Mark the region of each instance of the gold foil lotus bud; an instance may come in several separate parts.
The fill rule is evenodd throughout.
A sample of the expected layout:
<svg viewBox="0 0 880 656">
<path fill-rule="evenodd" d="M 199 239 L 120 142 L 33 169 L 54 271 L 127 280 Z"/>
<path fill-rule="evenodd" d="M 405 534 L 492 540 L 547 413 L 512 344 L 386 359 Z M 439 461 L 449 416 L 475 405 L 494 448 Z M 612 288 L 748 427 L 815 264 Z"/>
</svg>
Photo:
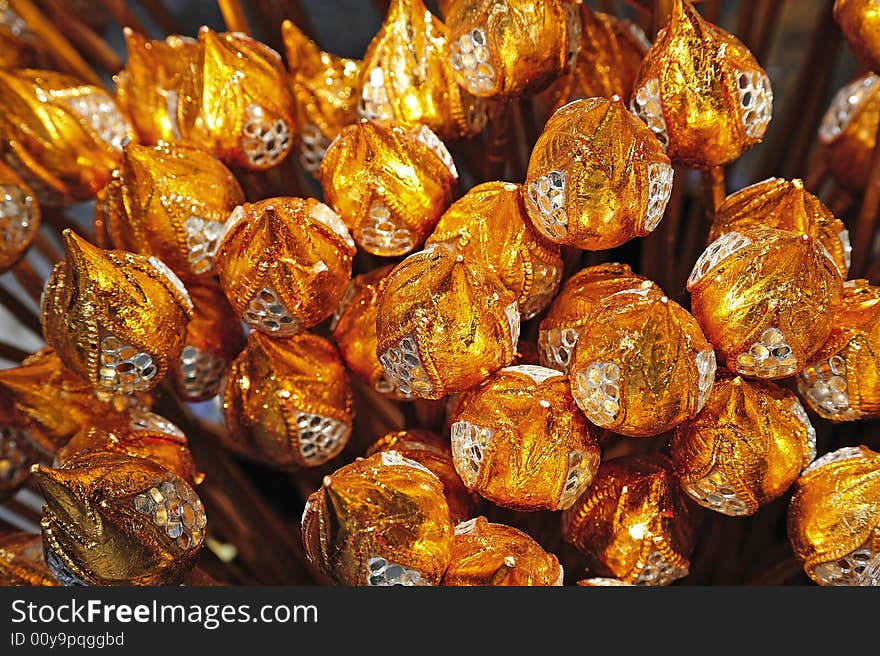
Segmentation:
<svg viewBox="0 0 880 656">
<path fill-rule="evenodd" d="M 288 154 L 293 144 L 294 123 L 293 103 L 280 55 L 269 47 L 241 33 L 231 32 L 217 33 L 203 26 L 198 37 L 200 48 L 193 75 L 184 77 L 184 85 L 179 94 L 178 118 L 181 137 L 206 147 L 229 166 L 251 170 L 264 170 L 279 164 Z"/>
<path fill-rule="evenodd" d="M 450 48 L 446 26 L 429 12 L 422 0 L 391 0 L 383 26 L 370 43 L 364 58 L 360 87 L 361 97 L 358 112 L 361 117 L 369 119 L 395 119 L 409 125 L 426 125 L 442 139 L 447 140 L 475 134 L 481 131 L 487 119 L 484 101 L 471 95 L 460 87 L 449 64 Z"/>
<path fill-rule="evenodd" d="M 517 298 L 517 303 L 523 319 L 530 319 L 544 309 L 553 297 L 562 275 L 562 260 L 559 247 L 547 241 L 532 229 L 523 206 L 519 185 L 508 182 L 487 182 L 473 188 L 453 204 L 442 217 L 426 243 L 430 245 L 445 244 L 492 271 Z"/>
<path fill-rule="evenodd" d="M 114 78 L 117 87 L 116 98 L 118 105 L 130 119 L 142 144 L 153 145 L 160 141 L 172 142 L 181 139 L 178 112 L 181 92 L 185 77 L 193 76 L 200 49 L 199 42 L 191 37 L 172 35 L 163 40 L 151 40 L 138 32 L 125 27 L 123 29 L 128 55 L 125 67 Z"/>
<path fill-rule="evenodd" d="M 70 441 L 57 452 L 55 462 L 56 466 L 64 467 L 69 463 L 75 463 L 97 454 L 114 453 L 150 460 L 193 485 L 204 478 L 197 472 L 188 445 L 186 437 L 180 429 L 166 420 L 160 431 L 157 427 L 142 428 L 127 418 L 119 418 L 99 427 L 95 426 L 84 429 L 72 437 Z"/>
<path fill-rule="evenodd" d="M 666 147 L 667 153 L 674 163 L 697 168 L 727 165 L 762 139 L 771 118 L 773 95 L 769 78 L 748 49 L 733 35 L 702 19 L 688 0 L 675 0 L 669 24 L 661 31 L 645 57 L 637 79 L 631 105 L 632 111 L 644 121 Z"/>
<path fill-rule="evenodd" d="M 443 144 L 427 126 L 409 127 L 390 121 L 365 121 L 344 129 L 328 150 L 318 175 L 326 199 L 336 210 L 352 231 L 355 240 L 365 251 L 382 256 L 397 256 L 410 252 L 427 237 L 451 202 L 458 175 L 454 162 Z"/>
<path fill-rule="evenodd" d="M 485 517 L 481 516 L 456 525 L 451 560 L 441 583 L 448 586 L 547 586 L 562 585 L 563 569 L 555 555 L 546 552 L 533 538 L 518 529 L 501 524 L 489 523 Z"/>
<path fill-rule="evenodd" d="M 347 443 L 352 427 L 351 393 L 347 373 L 334 345 L 324 338 L 307 333 L 285 338 L 271 338 L 254 330 L 249 336 L 246 348 L 235 360 L 228 371 L 223 399 L 224 416 L 229 433 L 229 446 L 249 457 L 280 468 L 313 467 L 323 464 L 338 455 Z"/>
<path fill-rule="evenodd" d="M 877 585 L 880 580 L 880 570 L 868 567 L 880 554 L 880 455 L 863 446 L 842 448 L 817 458 L 803 473 L 798 482 L 788 510 L 788 535 L 795 554 L 803 563 L 807 575 L 821 585 Z"/>
<path fill-rule="evenodd" d="M 312 198 L 278 197 L 239 206 L 230 217 L 215 253 L 215 266 L 228 299 L 238 315 L 253 329 L 280 336 L 291 335 L 316 325 L 332 314 L 339 303 L 350 280 L 355 244 L 343 222 L 329 207 Z"/>
<path fill-rule="evenodd" d="M 710 243 L 726 232 L 741 232 L 753 228 L 775 228 L 808 235 L 819 242 L 832 257 L 838 268 L 842 277 L 846 277 L 850 264 L 852 249 L 848 231 L 842 222 L 815 196 L 805 190 L 802 180 L 796 179 L 790 181 L 779 178 L 770 178 L 744 188 L 728 196 L 716 212 L 708 239 Z"/>
<path fill-rule="evenodd" d="M 504 182 L 487 182 L 471 189 L 445 212 L 427 241 L 427 245 L 448 244 L 466 257 L 491 270 L 516 297 L 520 313 L 524 320 L 534 317 L 549 304 L 562 277 L 563 264 L 559 246 L 547 241 L 531 227 L 522 201 L 520 185 Z"/>
<path fill-rule="evenodd" d="M 566 280 L 540 324 L 538 340 L 541 365 L 567 372 L 581 333 L 591 325 L 591 316 L 599 302 L 615 293 L 630 289 L 658 289 L 654 283 L 635 273 L 626 264 L 608 263 L 584 268 Z"/>
<path fill-rule="evenodd" d="M 518 365 L 500 370 L 470 395 L 458 412 L 451 427 L 452 452 L 456 469 L 467 487 L 498 505 L 519 510 L 562 509 L 570 507 L 590 483 L 599 465 L 600 453 L 598 444 L 590 426 L 576 406 L 565 375 L 555 370 L 533 365 Z"/>
<path fill-rule="evenodd" d="M 645 125 L 630 113 L 619 98 L 595 98 L 575 101 L 558 110 L 547 123 L 532 152 L 524 189 L 526 200 L 525 205 L 532 223 L 539 232 L 552 241 L 590 250 L 600 250 L 618 246 L 635 237 L 647 235 L 655 229 L 663 215 L 672 190 L 673 169 L 659 142 Z"/>
<path fill-rule="evenodd" d="M 41 203 L 56 205 L 91 198 L 110 181 L 111 173 L 119 164 L 123 147 L 134 137 L 134 133 L 108 93 L 99 87 L 83 83 L 72 77 L 51 71 L 20 69 L 8 71 L 0 70 L 0 132 L 7 146 L 5 154 L 6 161 L 32 189 Z"/>
<path fill-rule="evenodd" d="M 818 132 L 819 141 L 823 146 L 823 160 L 838 183 L 850 191 L 861 192 L 866 188 L 872 153 L 875 147 L 877 130 L 880 123 L 880 78 L 873 73 L 867 73 L 846 85 L 836 93 L 822 120 Z"/>
<path fill-rule="evenodd" d="M 821 243 L 806 235 L 768 228 L 726 233 L 710 244 L 698 260 L 687 282 L 693 314 L 729 369 L 744 376 L 764 378 L 783 378 L 797 373 L 809 362 L 831 333 L 834 312 L 840 304 L 842 283 L 838 266 Z"/>
<path fill-rule="evenodd" d="M 0 533 L 0 586 L 57 586 L 58 584 L 46 565 L 43 554 L 42 537 L 30 533 L 9 531 Z"/>
<path fill-rule="evenodd" d="M 804 369 L 799 373 L 797 381 L 800 394 L 814 412 L 831 421 L 847 421 L 880 416 L 880 350 L 880 288 L 870 285 L 864 280 L 855 280 L 844 283 L 842 302 L 834 317 L 830 336 Z"/>
<path fill-rule="evenodd" d="M 836 0 L 834 7 L 834 17 L 840 26 L 851 49 L 864 64 L 873 71 L 880 71 L 880 13 L 876 0 Z"/>
<path fill-rule="evenodd" d="M 680 425 L 675 430 L 671 444 L 671 455 L 684 491 L 700 505 L 726 515 L 737 516 L 752 515 L 761 506 L 781 496 L 797 479 L 801 472 L 815 456 L 816 434 L 799 400 L 790 392 L 770 382 L 746 380 L 731 374 L 722 374 L 716 379 L 706 405 L 695 418 Z"/>
<path fill-rule="evenodd" d="M 23 257 L 39 229 L 40 223 L 40 210 L 33 191 L 21 179 L 14 171 L 0 162 L 0 271 L 7 271 Z"/>
<path fill-rule="evenodd" d="M 694 546 L 693 529 L 685 495 L 681 490 L 671 462 L 664 456 L 655 454 L 646 456 L 627 456 L 608 461 L 601 465 L 592 484 L 572 508 L 564 513 L 562 520 L 564 538 L 587 556 L 591 573 L 603 577 L 613 577 L 627 584 L 644 585 L 666 585 L 689 574 L 689 558 Z"/>
<path fill-rule="evenodd" d="M 27 357 L 19 366 L 0 370 L 0 388 L 11 397 L 17 411 L 38 427 L 35 439 L 43 450 L 52 454 L 74 434 L 98 418 L 104 417 L 113 412 L 113 407 L 98 400 L 91 385 L 73 373 L 65 366 L 52 348 L 46 347 Z"/>
<path fill-rule="evenodd" d="M 194 565 L 204 543 L 206 518 L 202 502 L 186 481 L 152 461 L 118 453 L 102 452 L 87 455 L 69 462 L 63 468 L 35 467 L 34 474 L 46 501 L 41 522 L 46 562 L 56 579 L 64 585 L 170 585 L 179 583 Z"/>
<path fill-rule="evenodd" d="M 67 258 L 56 265 L 47 281 L 42 300 L 42 322 L 46 340 L 55 350 L 62 363 L 93 386 L 101 398 L 147 391 L 156 386 L 179 356 L 184 343 L 187 324 L 192 316 L 192 304 L 182 282 L 159 260 L 121 251 L 105 251 L 92 245 L 69 230 L 65 230 L 63 237 Z"/>
<path fill-rule="evenodd" d="M 495 275 L 440 244 L 430 249 L 411 255 L 392 270 L 384 280 L 377 312 L 377 354 L 389 379 L 401 392 L 428 399 L 439 399 L 446 395 L 466 390 L 513 361 L 519 336 L 519 313 L 515 298 Z"/>
<path fill-rule="evenodd" d="M 441 481 L 423 465 L 404 457 L 396 451 L 383 451 L 344 466 L 325 478 L 322 487 L 308 498 L 302 520 L 303 542 L 307 556 L 321 571 L 342 585 L 375 586 L 405 585 L 438 585 L 450 559 L 453 537 L 453 528 Z"/>
<path fill-rule="evenodd" d="M 124 151 L 119 182 L 112 182 L 104 199 L 106 227 L 112 242 L 119 249 L 155 256 L 184 279 L 207 278 L 214 273 L 213 258 L 226 222 L 233 209 L 244 202 L 244 194 L 232 173 L 221 163 L 208 153 L 188 145 L 164 143 L 154 147 L 131 144 Z"/>
<path fill-rule="evenodd" d="M 282 35 L 285 46 L 298 129 L 297 144 L 300 164 L 310 173 L 316 174 L 331 142 L 344 127 L 356 121 L 359 96 L 362 61 L 338 57 L 322 50 L 288 19 L 282 23 Z"/>
<path fill-rule="evenodd" d="M 583 2 L 579 5 L 581 21 L 580 48 L 572 69 L 561 77 L 539 96 L 539 100 L 552 111 L 575 99 L 598 97 L 610 98 L 617 94 L 625 103 L 629 103 L 635 81 L 644 56 L 651 45 L 641 28 L 633 22 L 600 12 L 594 12 Z"/>
<path fill-rule="evenodd" d="M 446 17 L 450 47 L 449 62 L 459 83 L 473 95 L 503 100 L 540 91 L 553 81 L 575 61 L 580 43 L 580 16 L 576 3 L 570 0 L 459 0 L 452 4 Z"/>
<path fill-rule="evenodd" d="M 429 431 L 421 430 L 407 430 L 388 433 L 372 445 L 367 452 L 368 456 L 380 452 L 394 451 L 406 458 L 424 466 L 437 476 L 442 483 L 453 523 L 465 521 L 476 512 L 477 500 L 467 489 L 455 469 L 449 440 Z"/>
<path fill-rule="evenodd" d="M 220 392 L 223 377 L 232 360 L 242 351 L 245 345 L 244 331 L 221 289 L 216 284 L 190 285 L 189 291 L 193 304 L 193 318 L 188 325 L 186 339 L 178 361 L 173 370 L 172 379 L 178 394 L 186 401 L 195 402 L 211 399 Z"/>
<path fill-rule="evenodd" d="M 568 370 L 575 401 L 591 422 L 611 431 L 634 437 L 658 435 L 695 416 L 704 405 L 712 387 L 716 366 L 714 351 L 693 316 L 655 287 L 642 284 L 637 287 L 614 293 L 597 304 L 588 323 L 580 333 Z"/>
<path fill-rule="evenodd" d="M 388 377 L 376 353 L 377 341 L 376 322 L 381 282 L 395 266 L 388 265 L 354 277 L 350 283 L 334 315 L 331 323 L 332 335 L 348 368 L 377 392 L 395 399 L 410 399 L 413 395 L 399 391 Z"/>
</svg>

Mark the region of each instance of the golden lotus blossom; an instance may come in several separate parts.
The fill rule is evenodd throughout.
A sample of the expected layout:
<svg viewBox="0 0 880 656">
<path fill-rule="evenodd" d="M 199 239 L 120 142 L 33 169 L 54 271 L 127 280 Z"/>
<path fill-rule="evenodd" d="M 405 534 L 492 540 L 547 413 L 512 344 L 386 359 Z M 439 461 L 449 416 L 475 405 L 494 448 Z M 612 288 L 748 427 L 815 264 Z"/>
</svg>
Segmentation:
<svg viewBox="0 0 880 656">
<path fill-rule="evenodd" d="M 178 361 L 172 371 L 172 381 L 180 397 L 191 402 L 205 401 L 220 393 L 223 377 L 230 364 L 245 346 L 245 336 L 241 325 L 221 289 L 216 283 L 190 285 L 189 291 L 193 304 L 193 318 L 188 325 L 186 339 Z"/>
<path fill-rule="evenodd" d="M 451 202 L 458 175 L 454 162 L 443 144 L 427 126 L 410 127 L 395 121 L 364 121 L 344 129 L 328 150 L 318 175 L 327 201 L 332 205 L 352 231 L 355 240 L 365 251 L 382 256 L 395 256 L 409 253 L 425 240 Z"/>
<path fill-rule="evenodd" d="M 880 289 L 861 279 L 844 282 L 842 301 L 833 318 L 831 334 L 799 374 L 797 381 L 800 394 L 812 410 L 824 418 L 834 421 L 847 421 L 880 416 Z"/>
<path fill-rule="evenodd" d="M 617 94 L 628 105 L 642 60 L 650 45 L 645 34 L 638 25 L 628 20 L 600 12 L 595 12 L 582 2 L 579 6 L 581 22 L 581 31 L 579 52 L 571 70 L 563 75 L 538 97 L 540 102 L 552 111 L 575 99 L 598 97 L 610 98 Z"/>
<path fill-rule="evenodd" d="M 84 83 L 73 77 L 52 71 L 19 69 L 15 70 L 0 70 L 0 133 L 6 145 L 4 156 L 7 162 L 34 192 L 41 203 L 55 205 L 90 199 L 109 182 L 112 171 L 119 165 L 122 149 L 134 136 L 133 131 L 111 97 L 102 88 Z"/>
<path fill-rule="evenodd" d="M 514 297 L 494 274 L 442 245 L 411 255 L 392 270 L 383 281 L 377 312 L 377 354 L 390 381 L 403 393 L 429 399 L 438 399 L 449 394 L 466 390 L 513 361 L 519 335 L 519 311 Z"/>
<path fill-rule="evenodd" d="M 453 528 L 441 481 L 427 468 L 395 451 L 382 451 L 344 466 L 325 478 L 320 489 L 308 498 L 302 521 L 303 542 L 307 556 L 316 567 L 340 584 L 361 586 L 416 585 L 438 585 L 450 559 L 453 539 Z"/>
<path fill-rule="evenodd" d="M 532 318 L 549 304 L 562 277 L 563 264 L 559 247 L 545 239 L 532 228 L 523 205 L 520 185 L 503 182 L 487 182 L 471 189 L 445 212 L 425 244 L 447 244 L 458 249 L 464 256 L 488 268 L 499 277 L 507 289 L 517 296 L 518 306 L 523 319 Z"/>
<path fill-rule="evenodd" d="M 46 347 L 24 359 L 19 366 L 0 370 L 0 387 L 9 395 L 18 411 L 39 428 L 37 435 L 45 439 L 37 439 L 40 447 L 52 454 L 75 433 L 84 428 L 97 419 L 111 414 L 118 409 L 99 401 L 92 386 L 66 368 L 52 347 Z"/>
<path fill-rule="evenodd" d="M 864 446 L 840 448 L 819 458 L 805 470 L 798 482 L 788 510 L 788 535 L 795 554 L 803 563 L 806 574 L 821 585 L 879 585 L 880 571 L 867 567 L 880 556 L 880 455 Z"/>
<path fill-rule="evenodd" d="M 877 131 L 880 119 L 880 76 L 873 73 L 866 73 L 847 84 L 836 93 L 820 124 L 818 138 L 823 147 L 822 160 L 826 163 L 836 182 L 850 191 L 862 193 L 867 186 L 871 157 L 875 147 Z"/>
<path fill-rule="evenodd" d="M 600 453 L 598 444 L 590 426 L 576 406 L 571 394 L 568 381 L 563 374 L 555 370 L 533 365 L 518 365 L 501 369 L 472 393 L 460 407 L 451 426 L 452 450 L 456 469 L 467 487 L 498 505 L 519 510 L 562 509 L 570 507 L 591 482 L 599 464 Z"/>
<path fill-rule="evenodd" d="M 307 171 L 314 174 L 318 171 L 328 146 L 343 128 L 357 120 L 362 62 L 358 60 L 338 57 L 322 50 L 288 19 L 282 23 L 282 35 L 286 51 L 297 126 L 297 147 L 300 162 Z"/>
<path fill-rule="evenodd" d="M 518 529 L 501 524 L 489 522 L 481 516 L 456 525 L 451 560 L 441 583 L 448 586 L 545 586 L 562 585 L 563 569 L 555 555 L 546 552 L 533 538 Z"/>
<path fill-rule="evenodd" d="M 804 185 L 801 179 L 788 180 L 777 178 L 770 178 L 744 188 L 728 196 L 717 210 L 708 238 L 709 244 L 726 232 L 740 232 L 753 228 L 775 228 L 808 235 L 820 242 L 836 263 L 842 277 L 846 277 L 849 268 L 852 250 L 848 231 L 842 222 L 815 196 L 804 189 Z"/>
<path fill-rule="evenodd" d="M 449 63 L 458 81 L 467 91 L 476 96 L 504 100 L 535 93 L 543 89 L 574 63 L 580 43 L 580 16 L 574 0 L 456 0 L 445 14 L 449 37 Z"/>
<path fill-rule="evenodd" d="M 280 55 L 269 47 L 243 34 L 234 32 L 217 33 L 203 26 L 198 37 L 200 47 L 193 74 L 184 76 L 184 84 L 179 93 L 178 123 L 181 136 L 206 148 L 229 166 L 251 170 L 264 170 L 277 165 L 287 156 L 293 144 L 294 124 L 293 101 Z"/>
<path fill-rule="evenodd" d="M 841 301 L 842 281 L 836 263 L 822 244 L 808 235 L 768 228 L 726 232 L 711 243 L 698 260 L 688 280 L 692 310 L 700 325 L 730 370 L 745 376 L 764 378 L 783 378 L 797 373 L 809 362 L 831 333 L 834 313 Z"/>
<path fill-rule="evenodd" d="M 864 64 L 873 71 L 880 71 L 880 11 L 877 4 L 874 0 L 836 0 L 834 7 L 834 18 L 839 24 L 851 49 Z"/>
<path fill-rule="evenodd" d="M 792 393 L 770 382 L 746 379 L 726 373 L 717 378 L 705 406 L 697 416 L 676 428 L 671 444 L 671 455 L 684 491 L 701 505 L 726 515 L 741 516 L 754 514 L 759 507 L 779 497 L 793 485 L 802 471 L 815 456 L 816 434 L 800 402 Z"/>
<path fill-rule="evenodd" d="M 388 433 L 375 442 L 367 451 L 368 456 L 380 452 L 395 451 L 405 458 L 421 464 L 437 476 L 442 483 L 452 522 L 456 523 L 464 521 L 474 515 L 478 505 L 477 498 L 468 491 L 455 469 L 449 440 L 429 431 L 423 430 L 406 430 Z"/>
<path fill-rule="evenodd" d="M 104 251 L 67 230 L 63 233 L 66 259 L 55 266 L 46 284 L 42 305 L 42 321 L 46 340 L 54 349 L 63 364 L 92 385 L 101 399 L 147 391 L 157 385 L 179 356 L 184 343 L 187 325 L 192 316 L 192 303 L 182 283 L 160 260 L 121 251 Z"/>
<path fill-rule="evenodd" d="M 229 434 L 228 446 L 249 457 L 279 468 L 314 467 L 325 463 L 338 455 L 346 445 L 352 428 L 351 392 L 346 371 L 334 345 L 324 338 L 307 333 L 285 338 L 271 338 L 257 331 L 251 331 L 247 345 L 228 370 L 223 398 L 223 410 Z"/>
<path fill-rule="evenodd" d="M 484 101 L 473 96 L 459 85 L 449 64 L 450 48 L 446 26 L 429 12 L 422 0 L 391 0 L 383 25 L 368 47 L 362 66 L 358 112 L 361 117 L 369 119 L 394 119 L 407 125 L 426 125 L 443 140 L 454 139 L 475 134 L 482 130 L 487 117 Z"/>
<path fill-rule="evenodd" d="M 115 453 L 150 460 L 183 479 L 192 486 L 201 481 L 204 475 L 197 473 L 186 437 L 180 429 L 169 422 L 165 422 L 160 431 L 159 426 L 143 428 L 121 418 L 95 426 L 86 428 L 76 434 L 57 452 L 55 460 L 56 466 L 64 467 L 69 463 L 75 463 L 103 453 Z"/>
<path fill-rule="evenodd" d="M 533 225 L 544 236 L 554 242 L 591 250 L 607 249 L 618 246 L 637 236 L 645 236 L 654 230 L 663 216 L 672 189 L 673 169 L 658 140 L 645 125 L 628 111 L 619 97 L 577 100 L 558 110 L 547 123 L 532 152 L 524 185 L 525 205 Z"/>
<path fill-rule="evenodd" d="M 588 323 L 580 333 L 568 370 L 575 400 L 591 422 L 608 430 L 634 437 L 658 435 L 695 416 L 703 406 L 712 387 L 716 366 L 714 351 L 693 316 L 676 303 L 670 300 L 656 287 L 641 284 L 635 287 L 611 294 L 597 304 Z"/>
<path fill-rule="evenodd" d="M 312 198 L 279 197 L 242 205 L 233 212 L 219 241 L 214 258 L 221 284 L 236 313 L 253 329 L 280 336 L 291 335 L 318 324 L 330 315 L 338 305 L 350 280 L 355 245 L 345 225 L 329 207 Z"/>
<path fill-rule="evenodd" d="M 666 585 L 689 574 L 689 558 L 694 546 L 693 529 L 685 494 L 681 491 L 671 463 L 665 456 L 657 454 L 645 456 L 627 456 L 608 461 L 601 465 L 592 484 L 574 506 L 562 516 L 564 538 L 587 556 L 590 571 L 596 576 L 616 578 L 625 583 L 640 585 Z"/>
<path fill-rule="evenodd" d="M 0 271 L 7 271 L 23 257 L 38 231 L 40 224 L 40 209 L 34 193 L 15 172 L 0 161 Z"/>
<path fill-rule="evenodd" d="M 42 550 L 42 540 L 41 536 L 23 532 L 9 532 L 0 533 L 0 586 L 54 586 L 59 585 L 45 563 Z"/>
<path fill-rule="evenodd" d="M 655 283 L 633 272 L 627 264 L 609 263 L 586 267 L 568 278 L 554 299 L 548 311 L 541 320 L 538 341 L 541 365 L 567 372 L 580 334 L 592 324 L 591 315 L 600 301 L 613 294 L 629 289 L 642 289 L 657 288 Z"/>
<path fill-rule="evenodd" d="M 46 501 L 41 523 L 46 561 L 55 578 L 64 585 L 171 585 L 179 583 L 194 565 L 204 542 L 206 518 L 202 502 L 186 481 L 152 461 L 118 453 L 105 452 L 86 455 L 80 459 L 69 461 L 63 468 L 35 467 L 34 474 Z"/>
<path fill-rule="evenodd" d="M 123 29 L 128 55 L 125 67 L 114 78 L 117 87 L 116 100 L 119 106 L 131 121 L 141 142 L 146 145 L 153 145 L 160 141 L 178 141 L 182 138 L 178 113 L 182 91 L 187 79 L 194 75 L 200 52 L 200 45 L 195 38 L 172 34 L 163 40 L 151 40 L 140 33 L 125 27 Z"/>
<path fill-rule="evenodd" d="M 120 249 L 157 257 L 167 264 L 175 273 L 186 280 L 210 278 L 214 274 L 213 258 L 226 222 L 233 209 L 244 202 L 244 195 L 236 179 L 226 167 L 207 152 L 188 145 L 163 143 L 154 147 L 131 144 L 125 149 L 118 182 L 114 180 L 105 192 L 103 218 L 113 245 Z"/>
<path fill-rule="evenodd" d="M 634 113 L 644 120 L 665 146 L 670 159 L 676 164 L 697 168 L 727 165 L 763 138 L 772 114 L 773 94 L 769 78 L 748 49 L 735 36 L 704 20 L 688 0 L 674 0 L 670 22 L 660 32 L 646 55 L 635 84 L 631 106 Z"/>
</svg>

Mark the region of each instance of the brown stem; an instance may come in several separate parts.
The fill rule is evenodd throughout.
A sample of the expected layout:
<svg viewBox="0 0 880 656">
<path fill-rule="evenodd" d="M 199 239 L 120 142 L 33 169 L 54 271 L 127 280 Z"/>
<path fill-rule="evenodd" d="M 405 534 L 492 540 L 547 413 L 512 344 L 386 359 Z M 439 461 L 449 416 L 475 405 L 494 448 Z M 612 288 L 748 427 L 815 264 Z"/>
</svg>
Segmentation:
<svg viewBox="0 0 880 656">
<path fill-rule="evenodd" d="M 792 93 L 781 119 L 777 116 L 778 123 L 774 124 L 772 147 L 764 160 L 759 180 L 784 173 L 783 167 L 786 162 L 799 163 L 803 161 L 807 150 L 813 141 L 823 93 L 833 66 L 834 55 L 840 43 L 840 31 L 833 19 L 832 6 L 830 0 L 817 21 L 809 47 Z"/>
<path fill-rule="evenodd" d="M 183 31 L 172 14 L 166 9 L 161 0 L 138 0 L 138 2 L 162 30 L 167 34 L 181 34 Z"/>
<path fill-rule="evenodd" d="M 73 232 L 91 242 L 94 243 L 94 236 L 92 232 L 89 228 L 82 226 L 77 223 L 66 214 L 62 208 L 54 207 L 45 207 L 42 212 L 42 217 L 44 224 L 53 229 L 60 235 L 65 229 L 69 229 Z"/>
<path fill-rule="evenodd" d="M 22 259 L 11 268 L 12 272 L 14 276 L 26 293 L 39 305 L 41 297 L 43 285 L 43 280 L 26 260 Z"/>
<path fill-rule="evenodd" d="M 714 219 L 715 214 L 726 197 L 725 174 L 725 168 L 720 167 L 712 167 L 701 171 L 701 190 L 703 197 L 706 214 L 710 222 Z"/>
<path fill-rule="evenodd" d="M 252 34 L 242 3 L 238 0 L 216 0 L 228 30 L 235 32 L 240 32 L 248 35 Z"/>
<path fill-rule="evenodd" d="M 19 363 L 31 354 L 15 346 L 0 341 L 0 359 L 7 360 L 13 362 Z"/>
<path fill-rule="evenodd" d="M 38 231 L 34 238 L 33 245 L 44 258 L 53 265 L 63 259 L 63 255 L 61 253 L 42 231 Z"/>
<path fill-rule="evenodd" d="M 61 0 L 42 0 L 43 5 L 51 15 L 56 24 L 64 26 L 64 32 L 77 48 L 100 67 L 112 74 L 118 72 L 122 67 L 122 60 L 113 48 L 108 44 L 84 22 L 78 17 L 71 7 Z"/>
<path fill-rule="evenodd" d="M 674 181 L 671 196 L 660 225 L 662 230 L 663 240 L 661 241 L 665 253 L 676 253 L 680 238 L 680 234 L 683 215 L 683 204 L 686 188 L 686 178 L 687 170 L 678 166 L 674 174 Z M 665 289 L 680 289 L 687 274 L 682 275 L 675 267 L 667 267 L 670 273 L 667 277 L 672 280 L 664 280 Z"/>
<path fill-rule="evenodd" d="M 99 0 L 100 3 L 120 27 L 128 27 L 134 31 L 143 34 L 148 34 L 146 28 L 132 11 L 124 0 Z"/>
<path fill-rule="evenodd" d="M 102 82 L 100 78 L 85 60 L 55 25 L 55 21 L 49 20 L 31 0 L 9 0 L 10 6 L 27 24 L 30 31 L 52 55 L 61 69 L 77 76 L 86 82 L 101 86 Z"/>
<path fill-rule="evenodd" d="M 759 62 L 763 62 L 766 58 L 770 49 L 775 31 L 784 2 L 780 0 L 765 0 L 765 7 L 762 17 L 758 24 L 759 26 L 759 32 L 756 41 L 756 46 L 753 53 Z"/>
<path fill-rule="evenodd" d="M 807 173 L 804 177 L 804 187 L 813 194 L 817 194 L 828 177 L 829 171 L 824 157 L 815 157 L 809 168 Z"/>
<path fill-rule="evenodd" d="M 0 284 L 0 304 L 8 310 L 15 318 L 20 323 L 36 335 L 42 335 L 42 331 L 39 317 L 29 306 L 12 293 L 4 286 Z"/>
<path fill-rule="evenodd" d="M 507 165 L 508 142 L 510 130 L 510 106 L 502 107 L 497 115 L 490 120 L 487 133 L 488 143 L 483 179 L 486 181 L 503 179 Z"/>
<path fill-rule="evenodd" d="M 880 205 L 880 127 L 878 127 L 875 146 L 870 161 L 865 192 L 853 232 L 853 254 L 851 270 L 851 276 L 856 277 L 866 271 L 868 262 L 871 256 Z"/>
<path fill-rule="evenodd" d="M 755 39 L 754 28 L 757 27 L 755 16 L 758 5 L 761 0 L 743 0 L 740 4 L 736 27 L 736 35 L 753 53 L 755 49 Z"/>
</svg>

